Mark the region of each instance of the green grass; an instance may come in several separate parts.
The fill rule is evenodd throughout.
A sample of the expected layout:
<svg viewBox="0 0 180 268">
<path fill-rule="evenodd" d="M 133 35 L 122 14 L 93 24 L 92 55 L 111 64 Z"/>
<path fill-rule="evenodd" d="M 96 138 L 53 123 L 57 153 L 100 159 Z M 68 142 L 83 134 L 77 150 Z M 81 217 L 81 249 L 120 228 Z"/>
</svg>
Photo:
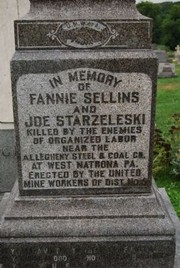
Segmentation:
<svg viewBox="0 0 180 268">
<path fill-rule="evenodd" d="M 169 130 L 172 125 L 172 115 L 175 114 L 180 113 L 180 65 L 177 65 L 176 68 L 177 77 L 173 78 L 168 78 L 158 79 L 157 99 L 156 110 L 156 127 L 162 131 L 165 138 L 167 141 L 169 138 Z M 160 170 L 159 173 L 156 173 L 155 177 L 158 187 L 165 187 L 167 192 L 176 211 L 180 218 L 180 173 L 178 177 L 172 174 L 172 168 L 167 166 Z M 179 143 L 180 145 L 180 140 Z"/>
<path fill-rule="evenodd" d="M 174 207 L 179 218 L 180 218 L 180 180 L 177 179 L 173 177 L 168 174 L 168 169 L 166 169 L 163 174 L 163 171 L 160 176 L 156 178 L 156 182 L 158 186 L 159 187 L 161 187 L 165 188 L 170 198 L 171 202 Z M 170 174 L 170 169 L 169 172 Z"/>
<path fill-rule="evenodd" d="M 156 110 L 156 126 L 163 131 L 164 135 L 166 136 L 168 135 L 168 131 L 170 127 L 172 124 L 172 115 L 176 113 L 180 113 L 180 66 L 179 64 L 176 68 L 177 77 L 173 78 L 168 78 L 158 79 L 157 101 Z"/>
</svg>

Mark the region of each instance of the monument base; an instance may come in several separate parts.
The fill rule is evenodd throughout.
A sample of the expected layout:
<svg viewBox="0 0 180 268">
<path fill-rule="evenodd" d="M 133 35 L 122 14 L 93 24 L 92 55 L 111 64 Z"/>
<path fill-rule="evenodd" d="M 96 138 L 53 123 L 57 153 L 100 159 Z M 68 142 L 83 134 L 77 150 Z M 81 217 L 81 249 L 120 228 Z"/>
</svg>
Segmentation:
<svg viewBox="0 0 180 268">
<path fill-rule="evenodd" d="M 0 232 L 1 262 L 4 268 L 16 267 L 21 268 L 49 267 L 56 268 L 60 267 L 79 268 L 83 267 L 104 268 L 117 268 L 121 267 L 126 268 L 140 267 L 147 268 L 174 268 L 175 242 L 175 231 L 165 205 L 158 190 L 153 186 L 152 194 L 115 196 L 111 197 L 105 196 L 94 197 L 90 196 L 86 197 L 58 197 L 54 198 L 50 197 L 19 197 L 17 183 L 11 194 L 5 196 L 1 203 L 0 209 L 1 213 Z"/>
</svg>

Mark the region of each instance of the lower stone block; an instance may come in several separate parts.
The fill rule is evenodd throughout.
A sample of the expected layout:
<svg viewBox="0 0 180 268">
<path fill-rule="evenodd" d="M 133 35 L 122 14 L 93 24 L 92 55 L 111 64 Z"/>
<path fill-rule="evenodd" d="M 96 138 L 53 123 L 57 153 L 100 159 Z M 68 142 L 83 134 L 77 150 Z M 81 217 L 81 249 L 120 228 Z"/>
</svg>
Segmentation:
<svg viewBox="0 0 180 268">
<path fill-rule="evenodd" d="M 46 268 L 67 268 L 65 267 L 78 268 L 84 267 L 101 268 L 138 267 L 144 267 L 163 268 L 165 267 L 172 268 L 174 246 L 174 241 L 170 239 L 169 241 L 162 238 L 153 238 L 148 237 L 136 238 L 110 238 L 106 238 L 107 241 L 89 241 L 84 241 L 80 237 L 79 242 L 74 242 L 72 237 L 69 242 L 62 238 L 51 242 L 47 239 L 43 242 L 38 238 L 33 242 L 26 238 L 26 242 L 24 241 L 4 243 L 2 247 L 2 262 L 5 268 L 15 267 L 22 268 L 35 268 L 39 267 Z"/>
<path fill-rule="evenodd" d="M 61 242 L 65 239 L 59 239 L 59 242 L 48 242 L 48 239 L 43 242 L 38 241 L 38 237 L 34 243 L 27 239 L 23 242 L 16 242 L 4 243 L 2 250 L 2 262 L 5 268 L 15 267 L 22 268 L 35 268 L 39 267 L 46 268 L 64 268 L 68 267 L 75 268 L 87 267 L 98 268 L 108 268 L 112 267 L 115 268 L 124 267 L 122 268 L 145 267 L 162 268 L 166 267 L 171 268 L 173 267 L 173 263 L 174 241 L 170 239 L 169 241 L 162 238 L 162 240 L 154 239 L 149 237 L 145 238 L 125 238 L 120 240 L 119 242 L 117 238 L 112 238 L 107 238 L 107 241 L 92 241 L 86 242 L 80 239 L 79 242 L 67 241 Z"/>
<path fill-rule="evenodd" d="M 1 217 L 0 228 L 0 245 L 1 257 L 0 262 L 3 268 L 91 268 L 174 268 L 175 242 L 175 231 L 172 223 L 162 199 L 157 189 L 153 189 L 151 195 L 121 196 L 108 197 L 68 198 L 36 198 L 34 199 L 30 197 L 20 198 L 17 192 L 17 185 L 11 194 L 4 197 L 0 204 Z"/>
</svg>

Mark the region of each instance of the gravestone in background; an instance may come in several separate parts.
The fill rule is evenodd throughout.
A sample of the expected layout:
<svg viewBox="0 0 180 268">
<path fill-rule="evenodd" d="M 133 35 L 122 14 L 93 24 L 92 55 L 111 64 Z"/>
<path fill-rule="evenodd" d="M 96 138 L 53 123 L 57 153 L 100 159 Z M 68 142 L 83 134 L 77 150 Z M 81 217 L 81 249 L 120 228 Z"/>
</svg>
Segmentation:
<svg viewBox="0 0 180 268">
<path fill-rule="evenodd" d="M 180 61 L 180 46 L 178 45 L 177 44 L 175 55 L 175 60 L 179 65 Z"/>
<path fill-rule="evenodd" d="M 176 75 L 175 64 L 167 63 L 159 63 L 158 73 L 158 77 L 160 78 L 169 77 L 175 77 Z"/>
<path fill-rule="evenodd" d="M 137 267 L 168 268 L 173 267 L 175 246 L 174 228 L 162 199 L 152 181 L 152 137 L 154 129 L 155 95 L 157 72 L 157 59 L 151 48 L 151 20 L 139 14 L 133 0 L 119 1 L 56 1 L 43 1 L 31 0 L 30 13 L 22 20 L 15 22 L 16 44 L 16 51 L 11 64 L 18 165 L 18 181 L 9 197 L 2 200 L 0 210 L 1 214 L 0 237 L 1 261 L 5 268 L 14 267 L 63 267 L 78 268 L 85 267 L 102 268 Z"/>
<path fill-rule="evenodd" d="M 154 50 L 155 53 L 158 58 L 158 63 L 167 63 L 168 61 L 168 56 L 166 51 L 164 50 Z"/>
<path fill-rule="evenodd" d="M 158 78 L 170 77 L 174 77 L 176 76 L 175 65 L 176 64 L 169 63 L 168 60 L 168 56 L 166 51 L 164 50 L 154 50 L 155 53 L 158 58 L 158 64 L 159 62 L 158 69 Z"/>
</svg>

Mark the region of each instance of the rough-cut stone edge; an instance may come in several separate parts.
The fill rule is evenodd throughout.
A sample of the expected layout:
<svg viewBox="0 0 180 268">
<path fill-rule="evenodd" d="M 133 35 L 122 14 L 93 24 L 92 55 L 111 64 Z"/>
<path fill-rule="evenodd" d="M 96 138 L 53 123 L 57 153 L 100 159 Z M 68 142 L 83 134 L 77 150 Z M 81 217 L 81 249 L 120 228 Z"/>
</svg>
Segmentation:
<svg viewBox="0 0 180 268">
<path fill-rule="evenodd" d="M 119 195 L 111 196 L 100 196 L 92 197 L 94 196 L 80 197 L 59 197 L 61 196 L 53 197 L 19 197 L 18 186 L 17 180 L 12 191 L 12 195 L 10 203 L 6 212 L 5 219 L 9 220 L 24 219 L 66 219 L 66 218 L 70 219 L 97 218 L 101 219 L 106 218 L 132 218 L 130 217 L 139 218 L 143 217 L 152 218 L 165 218 L 164 211 L 161 211 L 160 207 L 156 199 L 156 194 L 154 189 L 152 189 L 152 194 L 148 195 L 133 195 L 117 196 Z M 36 210 L 33 210 L 35 206 Z"/>
<path fill-rule="evenodd" d="M 124 235 L 122 237 L 114 236 L 99 237 L 95 236 L 91 237 L 90 236 L 84 237 L 44 237 L 46 238 L 40 237 L 34 237 L 30 236 L 25 238 L 24 237 L 20 238 L 13 238 L 12 242 L 9 238 L 7 238 L 1 239 L 1 242 L 6 244 L 13 243 L 12 245 L 18 243 L 22 243 L 22 245 L 25 241 L 29 243 L 34 243 L 34 245 L 38 244 L 39 243 L 45 243 L 46 245 L 50 243 L 67 243 L 73 242 L 75 243 L 92 242 L 98 243 L 113 242 L 113 243 L 126 241 L 127 242 L 133 241 L 137 243 L 141 241 L 150 241 L 148 242 L 152 241 L 156 243 L 160 243 L 165 240 L 166 242 L 171 244 L 172 246 L 172 233 L 171 236 L 166 235 L 162 236 L 157 235 L 153 236 L 128 236 L 128 240 Z M 177 248 L 177 249 L 174 268 L 179 268 L 180 264 L 180 258 L 178 249 L 180 244 L 180 226 L 179 221 L 174 210 L 164 189 L 158 189 L 159 193 L 158 196 L 160 193 L 162 200 L 159 202 L 164 202 L 162 203 L 166 204 L 166 208 L 174 223 L 176 227 Z M 1 201 L 0 206 L 0 207 L 4 206 L 5 209 L 7 202 L 9 193 L 8 195 L 4 196 L 4 204 L 3 206 Z"/>
<path fill-rule="evenodd" d="M 6 198 L 2 204 L 1 212 L 0 235 L 1 239 L 7 239 L 12 236 L 15 238 L 40 237 L 92 237 L 105 237 L 116 236 L 121 237 L 125 235 L 132 236 L 149 236 L 165 237 L 168 239 L 173 239 L 174 235 L 174 228 L 160 197 L 156 191 L 155 201 L 164 214 L 164 217 L 159 217 L 155 212 L 154 217 L 149 217 L 142 212 L 141 217 L 136 217 L 132 215 L 130 218 L 124 217 L 119 217 L 119 211 L 116 212 L 113 217 L 108 217 L 108 213 L 106 211 L 102 218 L 95 218 L 93 215 L 93 211 L 91 211 L 91 217 L 85 216 L 74 218 L 65 217 L 59 218 L 48 218 L 48 214 L 44 219 L 42 215 L 38 218 L 26 218 L 26 216 L 17 217 L 10 217 L 11 212 L 16 203 L 15 198 L 17 194 L 17 186 L 16 184 L 7 202 Z M 26 201 L 23 208 L 24 211 L 28 210 L 32 211 L 32 209 Z M 134 196 L 134 201 L 130 201 L 131 205 L 135 204 L 138 197 Z M 38 201 L 31 199 L 34 204 L 33 209 L 37 209 L 36 204 Z M 83 204 L 87 197 L 80 199 L 81 204 Z M 141 213 L 141 209 L 134 207 L 134 209 Z M 64 208 L 59 208 L 64 210 L 68 209 L 65 205 Z M 86 206 L 82 209 L 88 210 L 88 206 Z M 149 206 L 148 211 L 151 211 L 151 206 Z M 111 200 L 109 197 L 109 202 L 111 206 Z M 101 206 L 96 208 L 101 210 Z M 48 199 L 44 202 L 48 203 Z M 8 213 L 9 217 L 5 217 Z M 122 203 L 124 197 L 122 197 Z M 112 207 L 113 209 L 113 202 Z"/>
<path fill-rule="evenodd" d="M 176 232 L 176 250 L 175 261 L 174 268 L 179 268 L 180 266 L 180 221 L 173 207 L 167 194 L 165 189 L 160 187 L 159 192 L 160 193 L 167 210 L 174 225 Z"/>
</svg>

